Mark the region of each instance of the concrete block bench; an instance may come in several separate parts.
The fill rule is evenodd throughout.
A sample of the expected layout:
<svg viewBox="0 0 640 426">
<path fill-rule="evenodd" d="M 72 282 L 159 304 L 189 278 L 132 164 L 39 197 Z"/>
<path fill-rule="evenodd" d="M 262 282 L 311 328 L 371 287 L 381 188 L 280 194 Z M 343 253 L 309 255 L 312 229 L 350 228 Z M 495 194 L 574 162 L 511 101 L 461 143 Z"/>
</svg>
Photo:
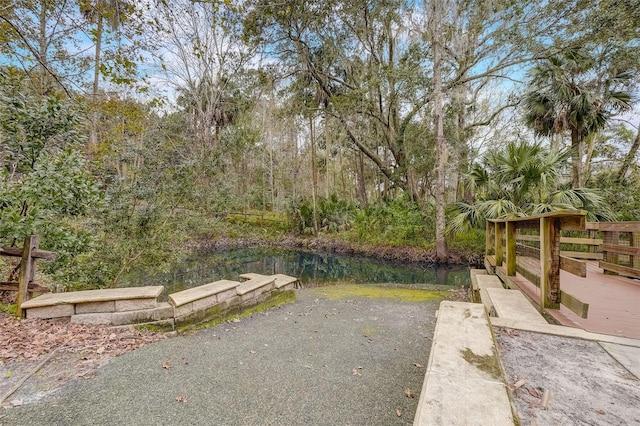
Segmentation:
<svg viewBox="0 0 640 426">
<path fill-rule="evenodd" d="M 536 324 L 547 324 L 547 322 L 540 313 L 519 290 L 509 290 L 501 288 L 487 288 L 486 290 L 495 311 L 496 317 L 528 322 Z"/>
<path fill-rule="evenodd" d="M 261 295 L 275 289 L 275 284 L 276 278 L 273 276 L 261 276 L 259 277 L 250 279 L 241 283 L 241 285 L 237 287 L 236 291 L 240 297 L 242 303 L 252 302 L 259 303 Z"/>
<path fill-rule="evenodd" d="M 163 292 L 164 286 L 149 286 L 145 287 L 136 287 L 112 289 L 92 290 L 62 293 L 47 293 L 25 302 L 21 306 L 26 312 L 27 318 L 40 318 L 45 319 L 63 317 L 69 317 L 79 314 L 91 314 L 114 313 L 153 309 L 158 308 L 157 297 Z"/>
<path fill-rule="evenodd" d="M 275 278 L 275 288 L 287 290 L 295 288 L 299 285 L 299 279 L 297 278 L 282 274 L 277 274 L 268 276 L 256 273 L 246 273 L 240 275 L 240 278 L 247 280 L 264 278 L 268 278 L 270 277 Z"/>
<path fill-rule="evenodd" d="M 510 403 L 491 329 L 483 306 L 479 304 L 447 301 L 443 301 L 440 305 L 430 356 L 413 426 L 432 425 L 513 425 L 514 421 Z"/>
<path fill-rule="evenodd" d="M 224 303 L 235 297 L 237 293 L 236 289 L 242 284 L 240 282 L 228 280 L 220 280 L 208 284 L 188 289 L 169 295 L 169 303 L 173 306 L 175 319 L 185 319 L 195 313 L 206 310 L 216 305 Z"/>
</svg>

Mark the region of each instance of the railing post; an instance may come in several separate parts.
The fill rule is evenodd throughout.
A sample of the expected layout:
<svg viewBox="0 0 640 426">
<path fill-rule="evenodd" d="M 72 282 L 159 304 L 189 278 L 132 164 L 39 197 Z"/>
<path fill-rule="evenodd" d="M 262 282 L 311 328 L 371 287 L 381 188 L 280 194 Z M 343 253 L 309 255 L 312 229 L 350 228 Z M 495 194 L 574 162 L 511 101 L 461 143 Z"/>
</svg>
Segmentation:
<svg viewBox="0 0 640 426">
<path fill-rule="evenodd" d="M 494 251 L 496 267 L 502 266 L 503 261 L 503 231 L 504 223 L 500 222 L 495 222 L 495 230 Z"/>
<path fill-rule="evenodd" d="M 514 222 L 507 221 L 505 225 L 506 225 L 506 271 L 508 276 L 516 276 L 516 226 Z"/>
<path fill-rule="evenodd" d="M 551 217 L 541 217 L 540 222 L 540 284 L 541 296 L 540 305 L 541 309 L 547 308 L 558 309 L 560 296 L 560 258 L 559 254 L 560 244 L 560 230 L 559 221 Z"/>
<path fill-rule="evenodd" d="M 495 233 L 494 228 L 495 230 L 495 224 L 492 222 L 487 221 L 486 224 L 486 234 L 485 236 L 486 240 L 485 255 L 489 255 L 494 254 L 494 247 Z"/>
<path fill-rule="evenodd" d="M 39 242 L 39 237 L 36 235 L 26 236 L 24 243 L 18 279 L 18 292 L 16 302 L 16 315 L 23 317 L 23 312 L 21 308 L 22 303 L 23 303 L 29 299 L 28 284 L 33 278 L 35 270 L 34 265 L 34 261 L 32 257 L 32 251 L 38 248 Z"/>
</svg>

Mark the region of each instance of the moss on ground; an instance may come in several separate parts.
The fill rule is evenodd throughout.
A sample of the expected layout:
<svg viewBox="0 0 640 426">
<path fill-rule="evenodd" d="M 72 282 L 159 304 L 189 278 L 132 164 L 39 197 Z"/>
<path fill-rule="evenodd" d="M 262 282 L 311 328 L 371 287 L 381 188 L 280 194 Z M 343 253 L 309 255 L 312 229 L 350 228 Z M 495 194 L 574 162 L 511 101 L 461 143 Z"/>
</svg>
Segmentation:
<svg viewBox="0 0 640 426">
<path fill-rule="evenodd" d="M 422 302 L 432 300 L 446 299 L 451 294 L 447 291 L 433 290 L 415 289 L 392 287 L 386 287 L 377 285 L 355 284 L 340 284 L 336 285 L 308 289 L 317 296 L 334 300 L 352 297 L 360 297 L 372 299 L 380 299 L 384 298 L 398 300 L 408 302 Z"/>
<path fill-rule="evenodd" d="M 499 361 L 494 349 L 490 355 L 476 355 L 471 349 L 467 348 L 461 352 L 464 359 L 469 363 L 473 365 L 482 371 L 488 374 L 495 379 L 500 379 L 502 376 L 502 372 Z"/>
</svg>

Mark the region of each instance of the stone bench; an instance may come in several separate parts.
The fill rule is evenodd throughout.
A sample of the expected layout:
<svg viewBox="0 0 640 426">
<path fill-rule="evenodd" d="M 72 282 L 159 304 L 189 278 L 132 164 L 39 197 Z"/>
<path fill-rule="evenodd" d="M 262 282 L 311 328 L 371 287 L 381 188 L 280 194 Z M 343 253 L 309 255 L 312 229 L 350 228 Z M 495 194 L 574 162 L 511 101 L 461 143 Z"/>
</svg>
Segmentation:
<svg viewBox="0 0 640 426">
<path fill-rule="evenodd" d="M 514 421 L 510 403 L 490 325 L 483 306 L 480 304 L 446 301 L 441 302 L 425 377 L 413 426 L 432 425 L 513 425 Z"/>
<path fill-rule="evenodd" d="M 168 295 L 169 302 L 174 308 L 175 319 L 187 316 L 195 312 L 202 311 L 214 306 L 228 301 L 237 295 L 236 289 L 242 284 L 240 282 L 228 280 L 221 280 L 189 289 Z"/>
<path fill-rule="evenodd" d="M 544 318 L 519 290 L 509 290 L 501 288 L 487 288 L 486 290 L 495 311 L 495 317 L 504 318 L 538 324 L 548 324 Z"/>
<path fill-rule="evenodd" d="M 273 276 L 261 276 L 259 277 L 250 279 L 241 283 L 236 290 L 243 303 L 255 299 L 257 300 L 261 294 L 269 291 L 275 289 L 275 284 L 276 278 Z"/>
<path fill-rule="evenodd" d="M 487 290 L 491 288 L 498 289 L 504 289 L 502 282 L 498 276 L 494 275 L 485 275 L 479 274 L 475 276 L 477 288 L 477 299 L 474 298 L 474 301 L 481 302 L 485 307 L 490 316 L 496 316 L 495 310 L 493 305 L 492 300 L 489 296 Z"/>
<path fill-rule="evenodd" d="M 164 288 L 163 286 L 149 286 L 145 287 L 136 287 L 112 289 L 91 290 L 61 293 L 48 293 L 22 303 L 21 308 L 25 310 L 27 318 L 40 318 L 45 319 L 63 317 L 70 317 L 79 314 L 112 313 L 154 309 L 158 307 L 157 297 L 161 294 Z"/>
<path fill-rule="evenodd" d="M 277 274 L 268 276 L 256 273 L 246 273 L 240 275 L 240 278 L 247 280 L 253 279 L 268 278 L 270 277 L 275 278 L 275 289 L 292 289 L 299 285 L 299 279 L 297 278 L 282 274 Z"/>
</svg>

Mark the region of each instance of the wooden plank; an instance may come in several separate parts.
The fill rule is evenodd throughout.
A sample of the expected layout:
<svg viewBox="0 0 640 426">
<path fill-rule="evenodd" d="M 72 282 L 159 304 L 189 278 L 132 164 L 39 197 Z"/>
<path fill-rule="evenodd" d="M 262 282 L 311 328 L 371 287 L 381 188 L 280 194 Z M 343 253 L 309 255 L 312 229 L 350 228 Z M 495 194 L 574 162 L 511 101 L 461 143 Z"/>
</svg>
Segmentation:
<svg viewBox="0 0 640 426">
<path fill-rule="evenodd" d="M 607 271 L 611 271 L 623 276 L 629 277 L 636 278 L 640 279 L 640 270 L 630 267 L 615 264 L 603 261 L 599 261 L 599 267 Z"/>
<path fill-rule="evenodd" d="M 603 260 L 603 253 L 591 252 L 586 252 L 566 251 L 562 251 L 559 253 L 563 256 L 577 259 L 598 260 Z"/>
<path fill-rule="evenodd" d="M 575 216 L 561 217 L 557 220 L 560 220 L 560 228 L 564 230 L 576 230 L 578 231 L 585 230 L 586 226 L 586 214 L 583 216 Z"/>
<path fill-rule="evenodd" d="M 599 231 L 635 232 L 640 232 L 640 221 L 629 221 L 627 222 L 599 222 Z"/>
<path fill-rule="evenodd" d="M 56 253 L 44 250 L 34 249 L 31 254 L 31 258 L 45 259 L 50 260 L 56 258 Z M 24 249 L 17 247 L 4 247 L 0 249 L 0 255 L 8 256 L 13 257 L 21 257 Z"/>
<path fill-rule="evenodd" d="M 588 230 L 594 230 L 596 231 L 600 229 L 600 222 L 587 222 L 585 228 Z"/>
<path fill-rule="evenodd" d="M 600 249 L 604 252 L 608 252 L 613 253 L 630 255 L 635 256 L 640 256 L 640 247 L 635 247 L 618 245 L 608 244 L 603 244 Z"/>
<path fill-rule="evenodd" d="M 560 296 L 561 304 L 565 306 L 577 315 L 584 319 L 588 318 L 589 304 L 581 301 L 574 296 L 566 292 L 561 290 Z"/>
<path fill-rule="evenodd" d="M 599 245 L 603 244 L 603 240 L 601 239 L 584 238 L 576 237 L 561 237 L 560 239 L 560 243 L 567 244 L 593 245 Z"/>
<path fill-rule="evenodd" d="M 574 275 L 581 277 L 586 277 L 587 272 L 586 269 L 586 262 L 584 261 L 574 259 L 560 255 L 560 268 Z"/>
<path fill-rule="evenodd" d="M 27 292 L 32 293 L 47 293 L 51 291 L 49 288 L 32 282 L 28 284 Z M 18 282 L 0 282 L 0 291 L 18 291 Z"/>
<path fill-rule="evenodd" d="M 538 235 L 531 235 L 517 234 L 516 239 L 518 241 L 528 241 L 539 242 L 540 240 L 540 236 Z"/>
</svg>

